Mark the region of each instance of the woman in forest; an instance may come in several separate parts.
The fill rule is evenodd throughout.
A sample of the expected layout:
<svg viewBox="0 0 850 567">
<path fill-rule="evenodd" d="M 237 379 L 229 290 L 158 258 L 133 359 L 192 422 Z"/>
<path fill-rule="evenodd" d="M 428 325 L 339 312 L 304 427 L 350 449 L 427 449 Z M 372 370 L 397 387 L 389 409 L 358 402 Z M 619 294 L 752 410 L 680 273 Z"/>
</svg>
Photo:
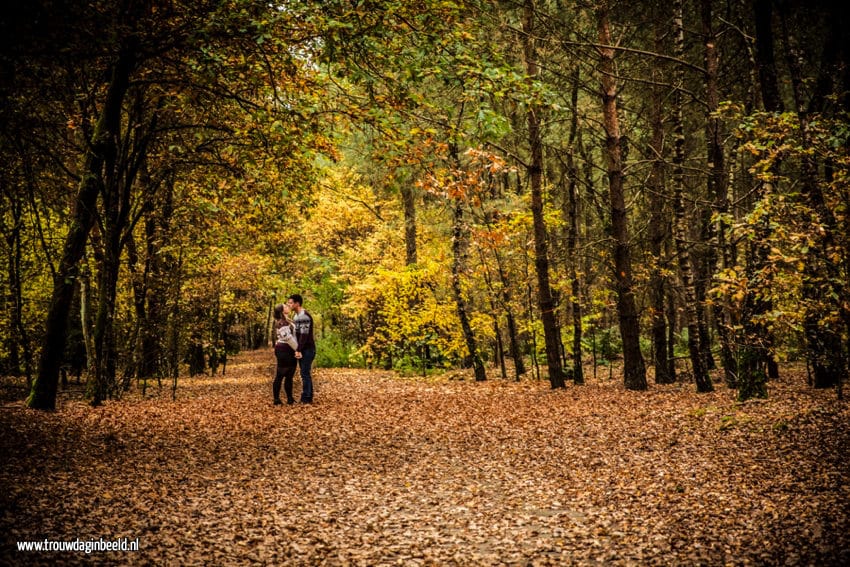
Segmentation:
<svg viewBox="0 0 850 567">
<path fill-rule="evenodd" d="M 275 356 L 277 361 L 275 377 L 273 387 L 274 405 L 281 405 L 280 392 L 282 382 L 288 405 L 294 403 L 293 392 L 293 378 L 297 364 L 295 353 L 297 346 L 297 342 L 294 336 L 295 327 L 289 316 L 290 309 L 288 305 L 279 304 L 274 307 L 274 317 L 273 336 Z"/>
</svg>

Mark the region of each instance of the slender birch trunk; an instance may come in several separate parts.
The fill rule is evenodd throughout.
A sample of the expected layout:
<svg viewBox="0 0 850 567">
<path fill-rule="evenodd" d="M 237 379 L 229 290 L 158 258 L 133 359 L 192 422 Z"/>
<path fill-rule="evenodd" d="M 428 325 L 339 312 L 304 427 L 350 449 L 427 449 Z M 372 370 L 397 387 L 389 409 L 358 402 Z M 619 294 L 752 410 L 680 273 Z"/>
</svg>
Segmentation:
<svg viewBox="0 0 850 567">
<path fill-rule="evenodd" d="M 692 368 L 698 392 L 708 392 L 714 390 L 701 351 L 701 336 L 699 326 L 699 304 L 694 279 L 694 273 L 687 233 L 687 223 L 684 204 L 684 179 L 685 139 L 683 115 L 683 98 L 681 92 L 684 80 L 684 68 L 679 65 L 676 74 L 677 90 L 675 94 L 673 180 L 674 190 L 674 229 L 676 249 L 685 302 L 686 323 L 688 331 L 688 345 Z M 675 57 L 680 58 L 684 55 L 683 0 L 674 0 Z"/>
</svg>

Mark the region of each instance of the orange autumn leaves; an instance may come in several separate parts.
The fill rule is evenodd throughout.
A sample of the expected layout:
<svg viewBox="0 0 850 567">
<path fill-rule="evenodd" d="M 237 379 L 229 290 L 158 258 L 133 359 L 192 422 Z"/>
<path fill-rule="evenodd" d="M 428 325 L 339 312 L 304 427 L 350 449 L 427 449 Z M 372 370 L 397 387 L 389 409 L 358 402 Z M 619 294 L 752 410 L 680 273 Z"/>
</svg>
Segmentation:
<svg viewBox="0 0 850 567">
<path fill-rule="evenodd" d="M 271 403 L 272 355 L 259 350 L 232 360 L 226 376 L 184 379 L 174 403 L 164 390 L 159 398 L 141 399 L 136 392 L 95 411 L 66 393 L 56 414 L 29 413 L 13 403 L 0 412 L 4 461 L 0 476 L 4 557 L 14 560 L 82 562 L 80 556 L 15 557 L 13 541 L 42 538 L 139 537 L 142 550 L 134 554 L 108 554 L 96 559 L 127 564 L 180 563 L 353 564 L 686 564 L 843 564 L 850 558 L 848 499 L 850 482 L 848 408 L 828 392 L 810 391 L 799 368 L 783 368 L 783 380 L 771 384 L 771 399 L 737 405 L 729 389 L 697 396 L 688 384 L 654 387 L 643 393 L 627 392 L 619 380 L 590 380 L 587 386 L 552 392 L 544 381 L 474 383 L 464 372 L 430 379 L 401 379 L 390 373 L 349 369 L 318 369 L 316 405 L 274 408 Z"/>
</svg>

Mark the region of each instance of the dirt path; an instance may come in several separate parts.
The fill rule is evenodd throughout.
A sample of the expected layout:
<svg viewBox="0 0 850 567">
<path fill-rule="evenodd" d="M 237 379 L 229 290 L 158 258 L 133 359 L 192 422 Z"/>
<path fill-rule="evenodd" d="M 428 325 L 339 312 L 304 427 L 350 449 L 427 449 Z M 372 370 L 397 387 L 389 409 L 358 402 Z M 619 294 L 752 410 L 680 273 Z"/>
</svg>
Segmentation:
<svg viewBox="0 0 850 567">
<path fill-rule="evenodd" d="M 647 393 L 626 392 L 619 384 L 597 383 L 553 393 L 542 383 L 401 380 L 380 372 L 319 369 L 314 406 L 271 406 L 269 353 L 251 353 L 236 359 L 225 378 L 184 379 L 176 401 L 133 397 L 93 410 L 78 401 L 65 401 L 55 414 L 24 411 L 17 403 L 0 409 L 2 469 L 0 473 L 0 562 L 11 564 L 280 564 L 414 565 L 419 564 L 791 564 L 850 565 L 850 410 L 830 392 L 812 392 L 794 372 L 771 387 L 771 400 L 737 407 L 729 390 L 697 396 L 690 385 L 651 388 Z M 17 552 L 16 541 L 139 538 L 139 552 Z"/>
</svg>

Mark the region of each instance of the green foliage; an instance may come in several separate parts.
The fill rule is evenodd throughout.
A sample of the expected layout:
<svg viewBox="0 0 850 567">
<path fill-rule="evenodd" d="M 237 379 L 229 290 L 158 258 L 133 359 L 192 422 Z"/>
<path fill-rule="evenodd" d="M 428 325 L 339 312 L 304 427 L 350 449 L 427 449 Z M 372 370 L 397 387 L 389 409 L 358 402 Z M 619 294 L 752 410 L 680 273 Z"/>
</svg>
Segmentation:
<svg viewBox="0 0 850 567">
<path fill-rule="evenodd" d="M 679 358 L 686 358 L 690 356 L 688 343 L 689 337 L 689 331 L 687 327 L 683 327 L 676 335 L 676 339 L 674 344 L 673 353 L 674 357 Z"/>
<path fill-rule="evenodd" d="M 621 356 L 622 350 L 622 341 L 618 325 L 614 325 L 598 330 L 595 338 L 598 354 L 604 361 L 609 362 Z"/>
<path fill-rule="evenodd" d="M 338 334 L 333 332 L 323 336 L 317 340 L 317 346 L 315 364 L 319 367 L 331 368 L 342 367 L 363 367 L 362 360 L 358 360 L 356 356 L 353 356 L 357 346 L 345 340 Z"/>
</svg>

